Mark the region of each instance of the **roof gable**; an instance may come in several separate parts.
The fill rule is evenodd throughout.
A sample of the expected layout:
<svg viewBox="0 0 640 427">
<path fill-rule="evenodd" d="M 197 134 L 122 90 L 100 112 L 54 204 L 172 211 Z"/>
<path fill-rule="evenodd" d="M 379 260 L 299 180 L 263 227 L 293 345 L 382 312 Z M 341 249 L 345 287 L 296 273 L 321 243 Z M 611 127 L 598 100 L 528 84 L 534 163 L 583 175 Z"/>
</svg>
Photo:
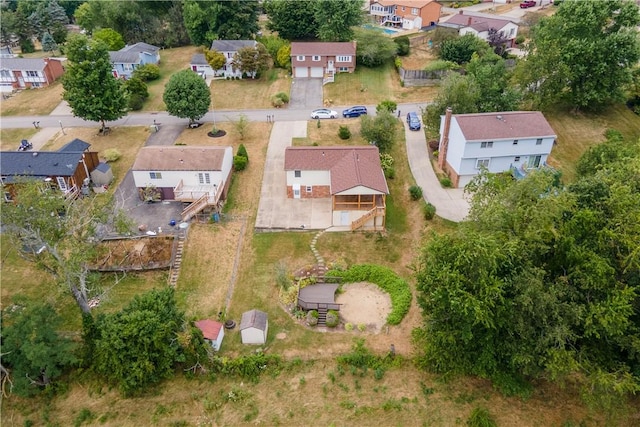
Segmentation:
<svg viewBox="0 0 640 427">
<path fill-rule="evenodd" d="M 266 330 L 268 321 L 267 320 L 267 315 L 266 313 L 256 309 L 254 309 L 243 313 L 241 320 L 240 327 L 240 331 L 249 328 L 256 328 L 263 331 Z"/>
<path fill-rule="evenodd" d="M 457 124 L 467 141 L 488 141 L 504 139 L 519 139 L 528 138 L 557 137 L 554 131 L 540 111 L 517 111 L 515 112 L 499 112 L 472 114 L 466 114 L 452 115 L 452 120 Z"/>
<path fill-rule="evenodd" d="M 128 45 L 121 49 L 120 48 L 120 52 L 126 52 L 147 53 L 154 54 L 158 52 L 160 48 L 143 42 L 139 42 L 132 45 Z"/>
<path fill-rule="evenodd" d="M 132 64 L 136 64 L 142 61 L 140 58 L 139 53 L 135 52 L 121 51 L 109 51 L 109 56 L 112 63 Z"/>
<path fill-rule="evenodd" d="M 206 59 L 204 54 L 194 54 L 191 59 L 191 60 L 190 64 L 195 65 L 209 65 L 209 64 Z"/>
<path fill-rule="evenodd" d="M 291 56 L 304 55 L 318 55 L 322 56 L 345 55 L 350 55 L 354 56 L 356 53 L 356 42 L 293 42 L 291 45 Z"/>
<path fill-rule="evenodd" d="M 221 171 L 223 163 L 226 153 L 231 153 L 231 147 L 206 147 L 184 146 L 148 146 L 140 149 L 133 166 L 131 170 L 139 171 Z"/>
<path fill-rule="evenodd" d="M 195 326 L 202 331 L 204 338 L 210 340 L 217 340 L 223 327 L 222 323 L 209 319 L 203 319 L 205 320 L 196 321 Z"/>
<path fill-rule="evenodd" d="M 87 150 L 91 145 L 91 144 L 76 138 L 59 149 L 58 152 L 83 152 Z"/>
<path fill-rule="evenodd" d="M 331 176 L 331 190 L 332 194 L 338 193 L 357 186 L 363 186 L 389 195 L 388 187 L 381 167 L 378 148 L 374 146 L 340 147 L 318 147 L 287 147 L 285 151 L 285 170 L 304 170 L 329 171 Z"/>
</svg>

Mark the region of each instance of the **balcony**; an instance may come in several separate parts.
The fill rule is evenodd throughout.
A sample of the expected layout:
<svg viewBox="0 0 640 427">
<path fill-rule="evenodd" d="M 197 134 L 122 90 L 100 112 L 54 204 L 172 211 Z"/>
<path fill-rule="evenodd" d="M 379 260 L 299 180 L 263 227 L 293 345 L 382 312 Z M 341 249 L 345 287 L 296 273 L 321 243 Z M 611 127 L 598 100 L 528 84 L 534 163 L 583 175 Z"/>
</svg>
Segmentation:
<svg viewBox="0 0 640 427">
<path fill-rule="evenodd" d="M 200 199 L 206 195 L 210 204 L 216 204 L 219 200 L 222 194 L 222 188 L 225 186 L 223 181 L 217 184 L 204 184 L 193 186 L 185 185 L 181 179 L 177 186 L 173 189 L 175 200 L 183 202 L 193 202 Z"/>
</svg>

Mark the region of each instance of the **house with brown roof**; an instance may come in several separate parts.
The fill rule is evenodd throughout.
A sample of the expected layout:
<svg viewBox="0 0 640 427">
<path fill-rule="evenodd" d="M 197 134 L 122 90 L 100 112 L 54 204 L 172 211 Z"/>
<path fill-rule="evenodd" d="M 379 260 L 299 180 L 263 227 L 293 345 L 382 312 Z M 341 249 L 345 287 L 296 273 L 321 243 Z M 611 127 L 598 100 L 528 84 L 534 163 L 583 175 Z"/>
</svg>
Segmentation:
<svg viewBox="0 0 640 427">
<path fill-rule="evenodd" d="M 375 20 L 377 24 L 385 26 L 390 26 L 409 30 L 435 26 L 439 20 L 442 6 L 436 0 L 376 0 L 370 2 L 369 9 L 369 13 Z"/>
<path fill-rule="evenodd" d="M 444 22 L 439 23 L 438 26 L 456 30 L 460 36 L 467 34 L 472 34 L 486 41 L 489 41 L 489 30 L 494 29 L 504 38 L 506 47 L 510 48 L 514 46 L 518 31 L 518 25 L 511 20 L 495 17 L 495 15 L 485 15 L 477 13 L 473 15 L 465 14 L 463 10 L 460 10 L 459 13 L 454 15 Z"/>
<path fill-rule="evenodd" d="M 232 147 L 197 146 L 148 146 L 142 148 L 138 153 L 132 169 L 133 179 L 141 197 L 149 197 L 148 189 L 153 189 L 154 195 L 154 200 L 173 200 L 192 203 L 183 212 L 182 217 L 185 222 L 198 212 L 207 208 L 217 209 L 225 199 L 229 188 L 233 161 Z"/>
<path fill-rule="evenodd" d="M 64 74 L 64 69 L 60 60 L 51 58 L 38 58 L 40 59 L 26 58 L 3 57 L 0 63 L 0 92 L 11 92 L 16 89 L 33 88 L 47 87 Z"/>
<path fill-rule="evenodd" d="M 453 114 L 450 108 L 441 119 L 438 161 L 439 167 L 449 174 L 454 187 L 463 187 L 485 168 L 492 173 L 511 171 L 517 178 L 525 175 L 528 171 L 546 166 L 546 162 L 557 136 L 540 111 L 524 111 L 465 114 Z"/>
<path fill-rule="evenodd" d="M 324 83 L 333 82 L 335 74 L 345 72 L 351 73 L 355 71 L 356 63 L 356 42 L 295 42 L 291 43 L 291 57 L 292 73 L 295 78 L 324 78 Z"/>
<path fill-rule="evenodd" d="M 386 206 L 386 196 L 390 193 L 381 166 L 378 147 L 372 146 L 338 147 L 334 146 L 328 147 L 317 146 L 313 147 L 287 147 L 285 151 L 285 165 L 287 197 L 295 199 L 332 198 L 332 226 L 348 226 L 350 229 L 383 230 L 385 226 Z"/>
</svg>

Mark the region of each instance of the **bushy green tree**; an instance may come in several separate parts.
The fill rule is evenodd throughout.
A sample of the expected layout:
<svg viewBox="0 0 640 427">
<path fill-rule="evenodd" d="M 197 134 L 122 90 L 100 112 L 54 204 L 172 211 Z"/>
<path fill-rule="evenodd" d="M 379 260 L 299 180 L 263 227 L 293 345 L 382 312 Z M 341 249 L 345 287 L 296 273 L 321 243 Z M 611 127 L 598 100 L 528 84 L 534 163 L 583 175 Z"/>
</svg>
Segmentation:
<svg viewBox="0 0 640 427">
<path fill-rule="evenodd" d="M 446 61 L 455 62 L 459 64 L 465 64 L 470 61 L 474 53 L 485 53 L 489 48 L 488 43 L 472 34 L 466 34 L 463 36 L 444 40 L 440 45 L 440 58 Z"/>
<path fill-rule="evenodd" d="M 214 39 L 230 40 L 253 39 L 259 30 L 258 23 L 258 2 L 254 0 L 231 0 L 227 1 L 219 0 L 184 0 L 182 12 L 184 19 L 184 24 L 193 44 L 205 46 L 209 46 Z"/>
<path fill-rule="evenodd" d="M 124 82 L 123 86 L 128 95 L 129 105 L 128 103 L 130 109 L 135 111 L 141 109 L 145 100 L 149 97 L 148 89 L 146 83 L 140 79 L 136 77 L 132 77 Z"/>
<path fill-rule="evenodd" d="M 222 68 L 226 63 L 226 58 L 223 53 L 219 52 L 216 50 L 204 49 L 204 53 L 206 61 L 213 70 L 218 70 Z"/>
<path fill-rule="evenodd" d="M 563 105 L 576 109 L 601 109 L 612 102 L 624 100 L 624 90 L 632 80 L 632 71 L 640 58 L 640 41 L 636 27 L 640 22 L 638 7 L 634 2 L 622 0 L 585 1 L 567 0 L 560 5 L 556 13 L 543 19 L 533 28 L 526 58 L 520 65 L 519 79 L 533 101 L 540 106 Z"/>
<path fill-rule="evenodd" d="M 405 56 L 409 55 L 410 51 L 410 41 L 408 36 L 401 36 L 393 39 L 393 42 L 396 44 L 398 57 L 399 56 Z"/>
<path fill-rule="evenodd" d="M 131 76 L 138 78 L 144 82 L 152 81 L 160 79 L 160 69 L 158 65 L 150 63 L 147 63 L 135 68 Z"/>
<path fill-rule="evenodd" d="M 363 20 L 364 13 L 362 7 L 364 3 L 360 0 L 314 0 L 315 10 L 314 16 L 317 24 L 317 31 L 316 35 L 321 41 L 336 42 L 344 42 L 353 40 L 354 36 L 353 28 L 361 24 Z"/>
<path fill-rule="evenodd" d="M 60 317 L 50 305 L 45 304 L 25 307 L 8 315 L 3 314 L 2 325 L 2 367 L 8 370 L 12 384 L 11 391 L 22 396 L 30 396 L 51 385 L 70 367 L 77 361 L 74 355 L 75 345 L 71 340 L 60 335 L 57 330 L 61 324 Z"/>
<path fill-rule="evenodd" d="M 357 42 L 356 47 L 356 59 L 358 64 L 370 67 L 378 66 L 386 63 L 397 55 L 397 46 L 393 40 L 378 31 L 363 29 L 357 29 L 355 32 L 355 38 Z"/>
<path fill-rule="evenodd" d="M 397 109 L 397 103 L 394 101 L 389 100 L 385 100 L 381 102 L 376 106 L 376 112 L 379 113 L 383 111 L 389 112 L 390 113 L 394 113 Z"/>
<path fill-rule="evenodd" d="M 316 36 L 317 26 L 315 18 L 315 6 L 314 2 L 303 2 L 296 0 L 268 0 L 264 2 L 264 8 L 269 20 L 267 23 L 267 28 L 278 33 L 278 36 L 286 40 L 300 40 L 311 39 Z"/>
<path fill-rule="evenodd" d="M 366 116 L 361 116 L 361 128 L 360 132 L 363 138 L 371 143 L 375 144 L 381 152 L 389 152 L 394 142 L 397 130 L 397 120 L 395 116 L 388 111 L 381 111 L 374 117 Z"/>
<path fill-rule="evenodd" d="M 232 67 L 253 78 L 257 77 L 269 67 L 269 56 L 264 45 L 259 43 L 254 47 L 248 47 L 240 48 L 234 55 L 232 63 Z"/>
<path fill-rule="evenodd" d="M 69 62 L 62 80 L 64 90 L 63 97 L 69 104 L 74 116 L 87 120 L 100 122 L 103 129 L 106 121 L 117 120 L 126 114 L 127 100 L 120 82 L 112 75 L 112 66 L 106 45 L 100 41 L 89 41 L 84 35 L 72 35 L 66 45 L 66 51 Z"/>
<path fill-rule="evenodd" d="M 92 38 L 96 40 L 100 40 L 105 43 L 110 51 L 117 51 L 125 47 L 125 43 L 123 38 L 121 34 L 114 30 L 110 28 L 103 28 L 92 33 Z"/>
<path fill-rule="evenodd" d="M 211 101 L 210 91 L 205 81 L 197 74 L 190 70 L 182 70 L 171 77 L 165 88 L 163 98 L 169 114 L 182 118 L 188 118 L 191 123 L 203 117 L 208 111 Z"/>
</svg>

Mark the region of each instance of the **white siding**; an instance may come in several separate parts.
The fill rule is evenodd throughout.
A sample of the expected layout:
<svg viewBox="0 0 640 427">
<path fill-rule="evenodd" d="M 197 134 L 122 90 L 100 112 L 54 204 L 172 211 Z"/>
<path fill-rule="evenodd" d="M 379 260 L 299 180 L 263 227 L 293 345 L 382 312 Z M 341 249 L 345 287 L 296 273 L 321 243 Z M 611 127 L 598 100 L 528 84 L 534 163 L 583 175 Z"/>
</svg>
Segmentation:
<svg viewBox="0 0 640 427">
<path fill-rule="evenodd" d="M 217 183 L 226 178 L 221 171 L 163 171 L 159 170 L 154 172 L 159 172 L 163 178 L 159 179 L 151 179 L 150 174 L 151 171 L 133 171 L 134 180 L 136 187 L 143 188 L 151 185 L 159 188 L 174 187 L 182 180 L 184 185 L 191 186 L 195 186 L 199 185 L 198 173 L 210 173 L 212 183 Z"/>
<path fill-rule="evenodd" d="M 452 117 L 449 135 L 449 142 L 447 152 L 446 159 L 450 166 L 459 174 L 460 164 L 465 151 L 465 139 L 455 117 Z M 443 128 L 444 120 L 441 120 L 441 127 L 440 134 L 443 135 Z"/>
<path fill-rule="evenodd" d="M 301 171 L 301 178 L 296 178 L 293 170 L 291 171 L 286 171 L 286 182 L 287 186 L 298 184 L 302 187 L 309 186 L 316 186 L 320 185 L 327 186 L 331 184 L 330 171 L 309 171 L 305 170 Z"/>
<path fill-rule="evenodd" d="M 336 195 L 361 195 L 359 194 L 365 195 L 376 194 L 374 195 L 384 194 L 384 193 L 362 186 L 358 186 L 353 188 L 352 188 L 339 193 L 336 193 Z"/>
</svg>

